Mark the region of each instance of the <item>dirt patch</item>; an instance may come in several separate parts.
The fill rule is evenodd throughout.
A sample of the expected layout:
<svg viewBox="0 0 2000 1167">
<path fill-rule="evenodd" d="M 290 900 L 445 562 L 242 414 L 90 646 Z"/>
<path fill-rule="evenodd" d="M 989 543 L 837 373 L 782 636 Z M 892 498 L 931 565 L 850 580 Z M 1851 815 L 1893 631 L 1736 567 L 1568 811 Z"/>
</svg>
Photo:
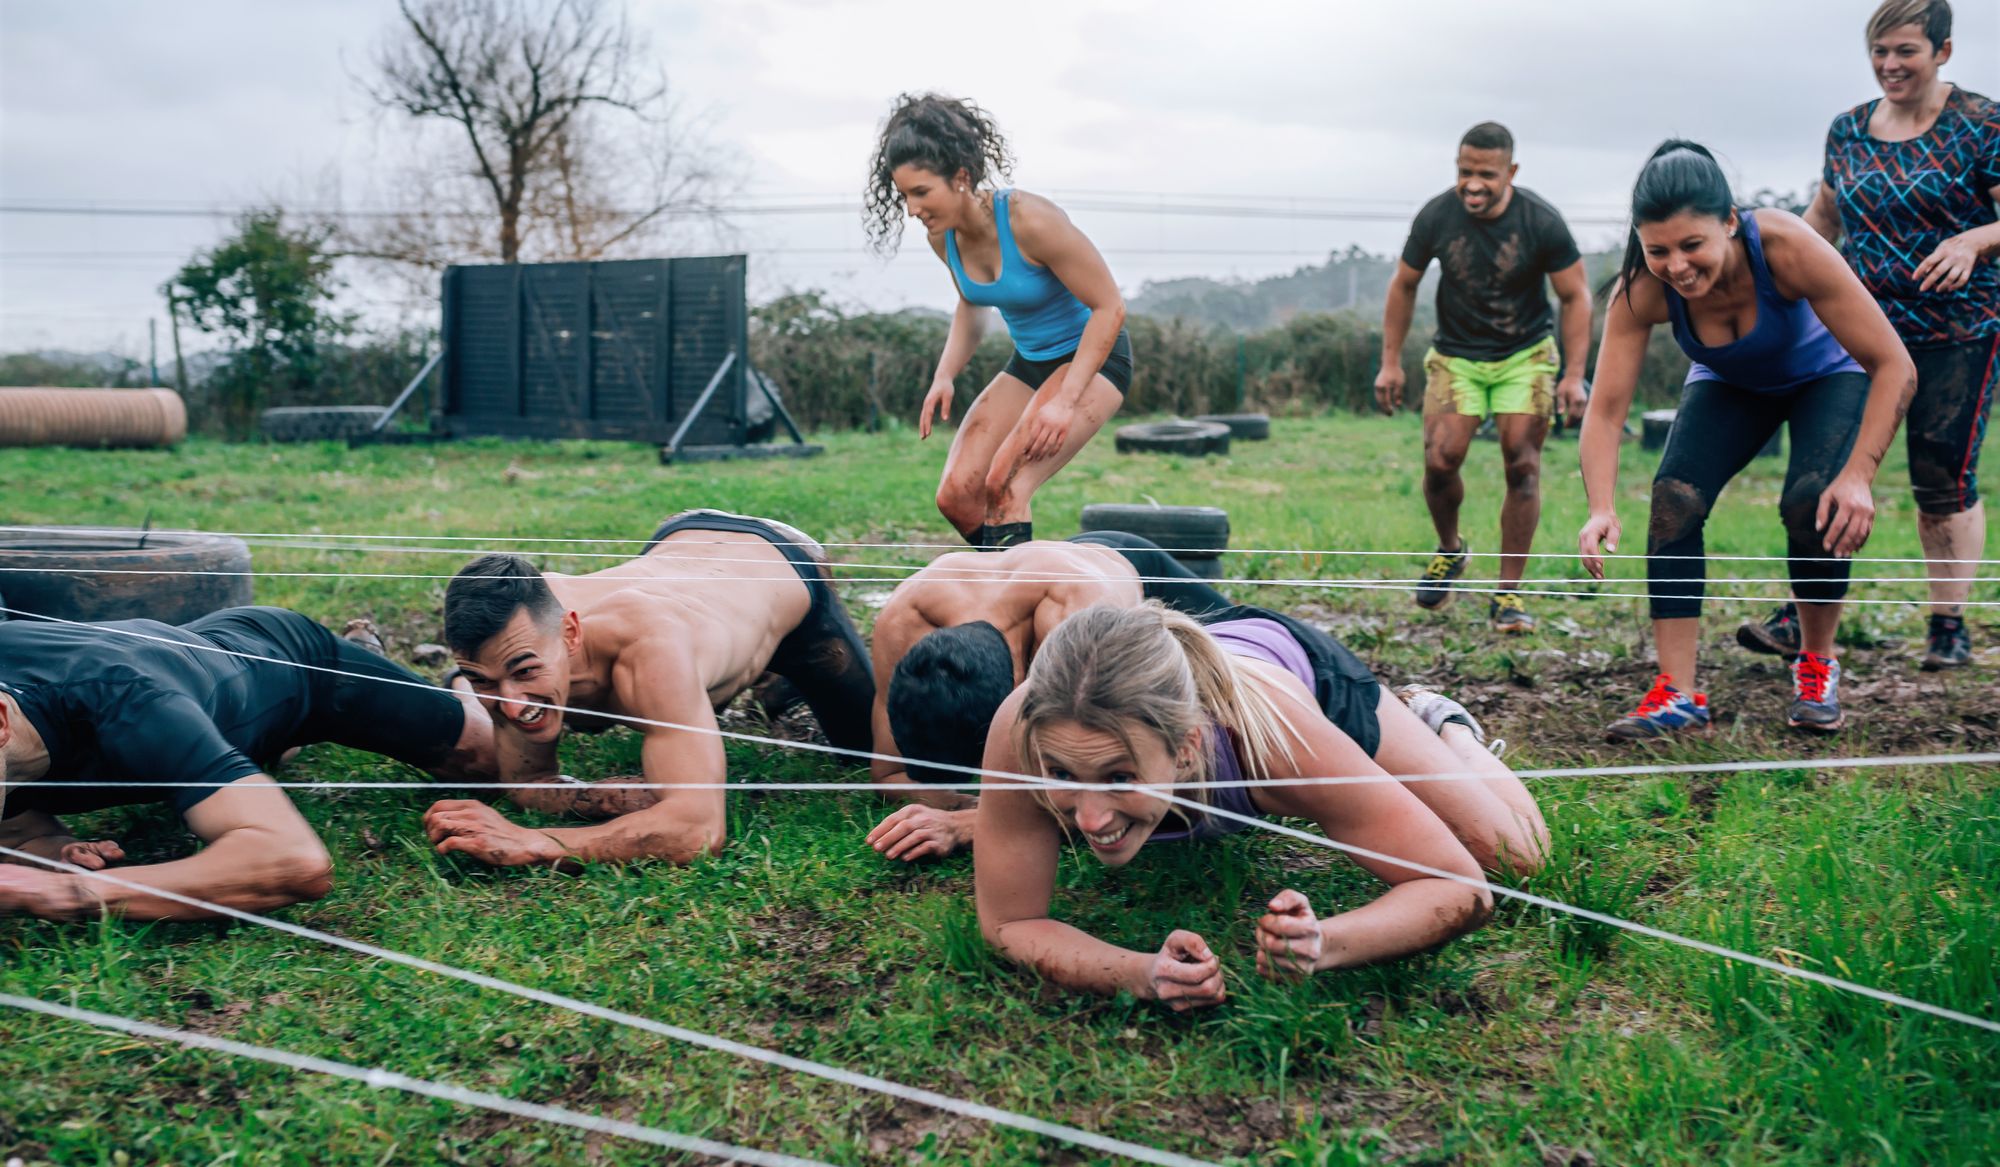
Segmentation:
<svg viewBox="0 0 2000 1167">
<path fill-rule="evenodd" d="M 180 994 L 177 999 L 191 1006 L 182 1027 L 192 1032 L 208 1035 L 223 1035 L 236 1029 L 243 1019 L 259 1008 L 282 1007 L 291 1001 L 290 995 L 282 992 L 264 996 L 255 1001 L 234 1001 L 218 1004 L 211 993 L 197 989 Z"/>
<path fill-rule="evenodd" d="M 866 1118 L 869 1153 L 886 1161 L 916 1162 L 939 1147 L 963 1135 L 983 1133 L 987 1124 L 909 1101 L 898 1101 L 892 1107 Z"/>
<path fill-rule="evenodd" d="M 850 923 L 836 920 L 813 908 L 794 908 L 755 917 L 746 922 L 746 941 L 757 953 L 787 965 L 780 998 L 789 1014 L 798 1017 L 823 1017 L 839 1012 L 850 999 L 866 994 L 879 994 L 887 989 L 881 978 L 869 978 L 864 972 L 866 958 Z"/>
<path fill-rule="evenodd" d="M 764 688 L 754 686 L 740 694 L 718 713 L 719 727 L 726 731 L 755 734 L 789 742 L 801 742 L 830 745 L 812 712 L 787 681 Z"/>
</svg>

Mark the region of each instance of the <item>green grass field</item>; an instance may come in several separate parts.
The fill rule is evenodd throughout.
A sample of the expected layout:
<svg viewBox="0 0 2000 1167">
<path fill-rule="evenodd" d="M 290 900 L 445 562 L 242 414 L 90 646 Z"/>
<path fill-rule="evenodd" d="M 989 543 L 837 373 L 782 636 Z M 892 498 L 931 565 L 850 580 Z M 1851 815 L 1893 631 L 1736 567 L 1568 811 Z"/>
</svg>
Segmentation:
<svg viewBox="0 0 2000 1167">
<path fill-rule="evenodd" d="M 732 794 L 728 853 L 699 865 L 498 872 L 433 856 L 417 827 L 430 792 L 300 792 L 338 867 L 333 895 L 281 914 L 306 925 L 684 1026 L 1213 1160 L 1267 1164 L 1990 1163 L 2000 1156 L 2000 1037 L 1539 910 L 1504 907 L 1489 928 L 1429 956 L 1281 988 L 1255 978 L 1249 936 L 1259 902 L 1287 884 L 1330 906 L 1371 897 L 1370 881 L 1331 852 L 1255 831 L 1205 848 L 1159 849 L 1117 873 L 1081 853 L 1064 862 L 1056 912 L 1113 940 L 1151 950 L 1173 926 L 1196 928 L 1223 954 L 1233 999 L 1215 1010 L 1179 1017 L 1131 1000 L 1070 997 L 994 960 L 977 935 L 968 858 L 914 867 L 887 864 L 861 843 L 886 806 L 864 793 Z M 1115 1162 L 1100 1154 L 710 1052 L 245 925 L 52 924 L 0 919 L 0 989 L 842 1164 Z M 1990 766 L 1831 770 L 1804 763 L 1768 773 L 1538 780 L 1558 851 L 1531 891 L 2000 1020 L 2000 787 Z M 7 521 L 419 536 L 643 538 L 665 513 L 702 505 L 780 517 L 829 542 L 944 543 L 930 497 L 944 444 L 901 432 L 833 435 L 816 461 L 659 467 L 650 449 L 626 445 L 471 443 L 362 450 L 193 443 L 175 452 L 0 451 Z M 1651 675 L 1640 600 L 1544 598 L 1535 638 L 1497 643 L 1473 603 L 1421 614 L 1402 592 L 1234 585 L 1243 599 L 1311 614 L 1393 679 L 1419 678 L 1456 690 L 1527 766 L 1821 757 L 2000 748 L 2000 617 L 1973 611 L 1979 664 L 1948 677 L 1919 673 L 1921 610 L 1864 605 L 1843 630 L 1852 729 L 1834 741 L 1801 740 L 1783 729 L 1784 667 L 1733 648 L 1732 628 L 1764 604 L 1712 603 L 1704 629 L 1705 684 L 1721 716 L 1714 736 L 1633 755 L 1600 744 L 1597 729 L 1634 701 Z M 69 1164 L 639 1163 L 663 1161 L 660 1150 L 12 1012 L 0 1016 L 0 1159 Z M 1429 546 L 1413 419 L 1280 420 L 1273 440 L 1203 463 L 1118 455 L 1100 441 L 1037 500 L 1040 531 L 1068 536 L 1085 501 L 1227 505 L 1237 547 L 1405 551 Z M 467 555 L 362 554 L 257 546 L 258 583 L 257 601 L 296 607 L 332 625 L 371 615 L 399 654 L 439 636 L 443 581 Z M 1711 552 L 1781 553 L 1775 505 L 1783 465 L 1770 461 L 1734 484 L 1709 528 Z M 1233 555 L 1231 576 L 1408 579 L 1418 558 Z M 162 808 L 130 808 L 77 820 L 144 861 L 185 852 L 189 837 Z M 1541 551 L 1569 551 L 1584 511 L 1571 442 L 1549 449 Z M 853 772 L 796 750 L 730 745 L 732 776 L 836 780 Z M 1899 451 L 1882 477 L 1875 557 L 1919 554 Z M 285 779 L 415 779 L 392 762 L 318 746 L 285 771 Z M 1476 549 L 1493 549 L 1500 481 L 1496 447 L 1474 448 L 1466 522 Z M 637 770 L 637 737 L 619 731 L 569 747 L 569 772 L 595 777 Z M 1642 551 L 1651 457 L 1629 447 L 1621 489 L 1627 551 Z M 1534 581 L 1580 591 L 1574 559 L 1537 560 Z M 922 551 L 837 551 L 856 564 L 916 564 Z M 863 623 L 887 583 L 854 583 L 844 594 Z M 1920 584 L 1875 584 L 1856 597 L 1916 599 Z M 1778 563 L 1718 565 L 1741 576 L 1783 575 Z M 1918 576 L 1917 565 L 1861 566 L 1856 575 Z"/>
</svg>

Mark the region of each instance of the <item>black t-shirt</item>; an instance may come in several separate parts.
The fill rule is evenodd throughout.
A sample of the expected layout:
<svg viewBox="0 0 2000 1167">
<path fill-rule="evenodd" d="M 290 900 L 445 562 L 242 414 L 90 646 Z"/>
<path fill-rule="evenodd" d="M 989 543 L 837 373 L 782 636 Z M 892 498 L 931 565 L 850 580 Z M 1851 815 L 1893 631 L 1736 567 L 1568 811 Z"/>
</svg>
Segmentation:
<svg viewBox="0 0 2000 1167">
<path fill-rule="evenodd" d="M 340 639 L 301 613 L 247 606 L 218 612 L 181 628 L 145 619 L 79 625 L 32 621 L 0 621 L 0 682 L 41 736 L 49 754 L 49 770 L 42 780 L 9 786 L 3 814 L 34 809 L 57 815 L 118 805 L 165 801 L 184 812 L 224 785 L 267 770 L 292 746 L 332 740 L 426 765 L 452 748 L 463 727 L 463 711 L 456 697 L 441 689 L 379 684 L 322 669 L 423 683 L 415 674 Z M 105 787 L 96 782 L 204 783 L 195 787 Z"/>
<path fill-rule="evenodd" d="M 1544 282 L 1547 275 L 1570 267 L 1581 257 L 1565 221 L 1552 205 L 1525 188 L 1515 185 L 1507 208 L 1495 221 L 1477 219 L 1464 209 L 1453 189 L 1434 197 L 1417 215 L 1401 256 L 1404 262 L 1421 273 L 1434 258 L 1440 262 L 1435 348 L 1443 355 L 1481 361 L 1499 360 L 1524 350 L 1551 334 L 1554 319 Z"/>
</svg>

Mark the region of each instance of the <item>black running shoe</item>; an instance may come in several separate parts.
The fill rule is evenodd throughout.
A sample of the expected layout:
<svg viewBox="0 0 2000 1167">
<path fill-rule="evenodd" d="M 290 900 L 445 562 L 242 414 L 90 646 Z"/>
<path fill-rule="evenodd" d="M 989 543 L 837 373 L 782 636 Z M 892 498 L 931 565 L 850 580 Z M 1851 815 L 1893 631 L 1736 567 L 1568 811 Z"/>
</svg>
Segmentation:
<svg viewBox="0 0 2000 1167">
<path fill-rule="evenodd" d="M 1797 604 L 1787 602 L 1761 623 L 1746 622 L 1737 629 L 1738 644 L 1751 651 L 1781 656 L 1789 663 L 1797 658 L 1802 644 Z"/>
<path fill-rule="evenodd" d="M 1423 573 L 1414 597 L 1417 606 L 1434 610 L 1443 608 L 1452 598 L 1451 584 L 1464 575 L 1469 557 L 1469 545 L 1461 538 L 1461 547 L 1455 551 L 1447 551 L 1441 548 L 1434 554 Z"/>
<path fill-rule="evenodd" d="M 1972 652 L 1970 639 L 1963 618 L 1933 614 L 1929 619 L 1928 650 L 1921 664 L 1922 671 L 1936 671 L 1964 666 L 1970 662 Z"/>
</svg>

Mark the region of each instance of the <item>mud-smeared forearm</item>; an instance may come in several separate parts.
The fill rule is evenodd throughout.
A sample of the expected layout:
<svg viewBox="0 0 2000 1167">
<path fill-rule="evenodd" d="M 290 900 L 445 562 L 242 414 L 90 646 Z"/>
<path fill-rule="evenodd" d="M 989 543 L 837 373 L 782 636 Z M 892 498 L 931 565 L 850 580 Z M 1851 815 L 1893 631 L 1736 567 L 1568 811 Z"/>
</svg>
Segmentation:
<svg viewBox="0 0 2000 1167">
<path fill-rule="evenodd" d="M 1103 995 L 1127 991 L 1143 998 L 1153 994 L 1149 972 L 1154 956 L 1114 946 L 1072 926 L 1049 918 L 1016 921 L 983 929 L 989 942 L 1012 962 L 1034 969 L 1044 979 L 1066 988 Z"/>
</svg>

